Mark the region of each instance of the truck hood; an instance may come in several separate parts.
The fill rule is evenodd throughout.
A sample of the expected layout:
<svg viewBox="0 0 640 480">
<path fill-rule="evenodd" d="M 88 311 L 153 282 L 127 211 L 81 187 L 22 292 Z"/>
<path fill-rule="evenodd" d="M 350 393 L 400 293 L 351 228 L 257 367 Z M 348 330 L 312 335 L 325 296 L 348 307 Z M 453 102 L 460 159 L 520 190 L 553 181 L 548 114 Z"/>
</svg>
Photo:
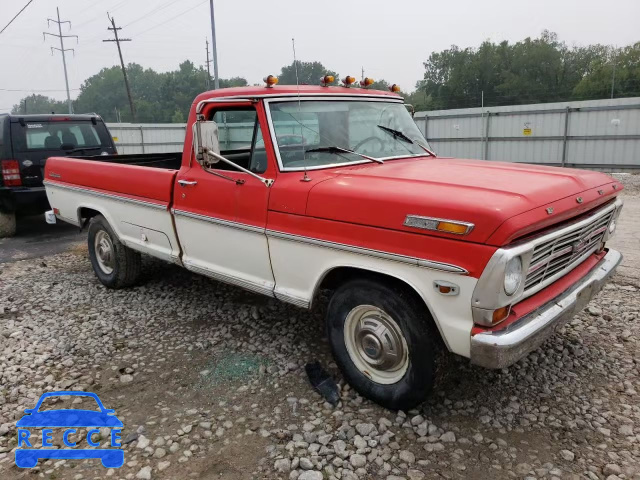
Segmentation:
<svg viewBox="0 0 640 480">
<path fill-rule="evenodd" d="M 499 162 L 426 157 L 388 161 L 383 164 L 368 164 L 333 169 L 326 180 L 315 184 L 309 193 L 306 212 L 309 216 L 365 225 L 448 237 L 468 241 L 501 245 L 531 231 L 568 219 L 608 201 L 623 187 L 608 175 L 592 171 Z M 416 215 L 474 223 L 473 231 L 464 236 L 423 230 L 404 226 L 406 215 Z M 490 238 L 506 221 L 515 217 L 521 218 L 511 229 L 501 229 L 499 238 Z M 531 212 L 528 220 L 522 221 L 522 214 Z M 555 210 L 550 215 L 546 210 L 550 205 Z"/>
</svg>

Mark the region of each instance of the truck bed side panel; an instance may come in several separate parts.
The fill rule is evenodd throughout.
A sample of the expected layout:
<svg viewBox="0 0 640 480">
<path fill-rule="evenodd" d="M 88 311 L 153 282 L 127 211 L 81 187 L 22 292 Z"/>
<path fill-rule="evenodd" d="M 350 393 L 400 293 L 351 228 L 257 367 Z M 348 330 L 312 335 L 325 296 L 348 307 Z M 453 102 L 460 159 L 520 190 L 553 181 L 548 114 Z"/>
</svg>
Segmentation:
<svg viewBox="0 0 640 480">
<path fill-rule="evenodd" d="M 105 163 L 88 160 L 59 157 L 53 157 L 48 159 L 45 169 L 45 179 L 59 181 L 77 186 L 88 187 L 167 203 L 171 202 L 173 184 L 177 171 L 133 165 L 125 165 L 114 163 Z"/>
</svg>

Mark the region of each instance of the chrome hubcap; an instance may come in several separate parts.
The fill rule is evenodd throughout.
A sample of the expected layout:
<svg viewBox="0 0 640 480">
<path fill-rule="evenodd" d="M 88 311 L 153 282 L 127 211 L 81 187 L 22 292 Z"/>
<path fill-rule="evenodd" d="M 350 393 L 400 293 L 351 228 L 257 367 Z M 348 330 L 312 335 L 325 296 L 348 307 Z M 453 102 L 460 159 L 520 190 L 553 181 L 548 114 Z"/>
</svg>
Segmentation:
<svg viewBox="0 0 640 480">
<path fill-rule="evenodd" d="M 107 275 L 112 273 L 114 268 L 114 250 L 112 241 L 108 233 L 101 229 L 95 236 L 94 244 L 97 262 L 101 270 Z"/>
<path fill-rule="evenodd" d="M 392 384 L 398 382 L 405 374 L 409 364 L 407 343 L 398 324 L 385 312 L 380 308 L 369 305 L 362 305 L 353 309 L 346 317 L 344 331 L 346 347 L 352 361 L 359 370 L 373 381 L 382 384 Z"/>
</svg>

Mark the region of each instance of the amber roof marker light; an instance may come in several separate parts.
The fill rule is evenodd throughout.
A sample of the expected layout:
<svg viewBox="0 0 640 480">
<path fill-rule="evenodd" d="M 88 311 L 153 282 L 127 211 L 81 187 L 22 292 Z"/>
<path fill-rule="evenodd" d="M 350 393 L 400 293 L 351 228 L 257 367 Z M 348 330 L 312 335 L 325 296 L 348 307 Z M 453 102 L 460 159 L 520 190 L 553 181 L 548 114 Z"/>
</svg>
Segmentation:
<svg viewBox="0 0 640 480">
<path fill-rule="evenodd" d="M 271 88 L 278 83 L 278 77 L 271 75 L 266 76 L 263 80 L 266 84 L 267 89 L 268 88 Z"/>
<path fill-rule="evenodd" d="M 360 81 L 360 84 L 362 88 L 367 88 L 371 86 L 374 82 L 374 79 L 373 79 L 369 77 L 365 77 L 364 79 Z"/>
<path fill-rule="evenodd" d="M 343 86 L 345 87 L 349 87 L 356 82 L 356 78 L 348 75 L 346 77 L 342 79 Z"/>
<path fill-rule="evenodd" d="M 398 93 L 401 91 L 400 86 L 396 84 L 392 84 L 389 88 L 390 91 L 394 93 Z"/>
<path fill-rule="evenodd" d="M 335 77 L 332 75 L 324 75 L 324 76 L 320 78 L 320 85 L 326 87 L 330 86 L 335 80 Z"/>
</svg>

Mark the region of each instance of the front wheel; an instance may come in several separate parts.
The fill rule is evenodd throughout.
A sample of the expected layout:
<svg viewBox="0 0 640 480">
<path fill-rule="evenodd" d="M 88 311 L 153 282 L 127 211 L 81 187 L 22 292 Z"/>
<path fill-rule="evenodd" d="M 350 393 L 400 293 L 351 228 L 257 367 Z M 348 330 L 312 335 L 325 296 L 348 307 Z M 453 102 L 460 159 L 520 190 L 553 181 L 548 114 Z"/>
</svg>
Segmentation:
<svg viewBox="0 0 640 480">
<path fill-rule="evenodd" d="M 437 331 L 424 304 L 407 288 L 367 279 L 358 279 L 347 282 L 336 290 L 329 303 L 327 314 L 328 337 L 336 361 L 349 384 L 362 395 L 387 408 L 398 410 L 407 410 L 423 402 L 433 387 L 436 371 L 436 362 L 441 348 L 437 336 Z"/>
<path fill-rule="evenodd" d="M 101 283 L 110 288 L 117 289 L 132 286 L 138 279 L 141 269 L 141 258 L 139 253 L 127 247 L 119 241 L 113 230 L 105 218 L 100 214 L 91 219 L 88 231 L 88 242 L 89 256 L 95 273 Z"/>
</svg>

